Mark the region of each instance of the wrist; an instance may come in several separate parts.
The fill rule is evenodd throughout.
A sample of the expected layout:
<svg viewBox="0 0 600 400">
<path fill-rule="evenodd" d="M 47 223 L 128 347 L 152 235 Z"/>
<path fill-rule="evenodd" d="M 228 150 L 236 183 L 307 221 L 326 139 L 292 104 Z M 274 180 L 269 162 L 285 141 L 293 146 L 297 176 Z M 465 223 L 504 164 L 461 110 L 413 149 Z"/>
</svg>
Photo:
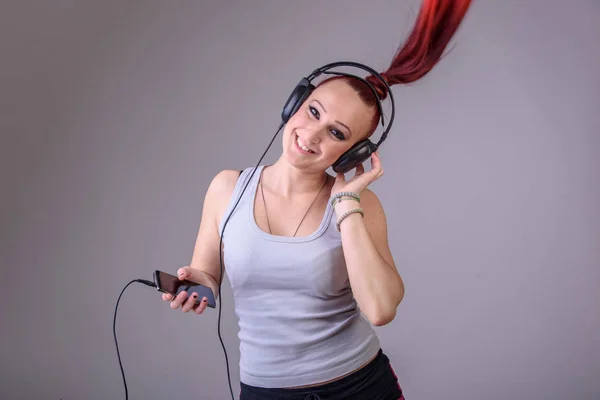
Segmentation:
<svg viewBox="0 0 600 400">
<path fill-rule="evenodd" d="M 343 191 L 332 194 L 330 198 L 330 203 L 333 207 L 337 214 L 339 211 L 337 210 L 347 210 L 347 207 L 355 207 L 360 206 L 360 194 L 350 191 Z M 345 205 L 340 207 L 340 204 L 345 204 Z"/>
<path fill-rule="evenodd" d="M 218 295 L 218 283 L 214 277 L 210 274 L 202 270 L 198 269 L 193 269 L 191 277 L 188 279 L 193 282 L 209 287 L 213 292 L 215 299 Z"/>
<path fill-rule="evenodd" d="M 364 211 L 359 205 L 354 207 L 349 207 L 348 210 L 342 211 L 341 208 L 337 215 L 336 228 L 338 232 L 341 232 L 341 228 L 342 224 L 346 225 L 350 223 L 352 225 L 352 220 L 356 221 L 364 217 Z"/>
<path fill-rule="evenodd" d="M 360 207 L 360 202 L 353 198 L 341 198 L 334 206 L 335 213 L 338 218 L 345 213 L 351 209 Z"/>
</svg>

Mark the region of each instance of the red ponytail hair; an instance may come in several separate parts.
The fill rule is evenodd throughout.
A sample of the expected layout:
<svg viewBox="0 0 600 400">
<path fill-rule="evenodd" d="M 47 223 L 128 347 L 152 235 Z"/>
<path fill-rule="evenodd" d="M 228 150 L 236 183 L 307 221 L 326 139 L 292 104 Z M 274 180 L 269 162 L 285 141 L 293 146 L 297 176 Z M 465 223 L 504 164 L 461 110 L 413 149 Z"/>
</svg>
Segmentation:
<svg viewBox="0 0 600 400">
<path fill-rule="evenodd" d="M 411 83 L 426 75 L 439 61 L 443 52 L 462 21 L 470 5 L 471 0 L 424 0 L 413 29 L 404 44 L 395 55 L 389 68 L 382 75 L 389 85 Z M 374 85 L 382 99 L 387 96 L 387 90 L 378 78 L 371 76 L 366 79 Z"/>
<path fill-rule="evenodd" d="M 407 84 L 415 81 L 427 74 L 439 61 L 446 47 L 462 21 L 470 5 L 471 0 L 423 0 L 421 8 L 412 30 L 404 44 L 397 52 L 387 70 L 381 74 L 390 86 L 397 84 Z M 336 77 L 326 80 L 337 79 L 344 79 L 355 89 L 367 105 L 376 106 L 376 100 L 370 88 L 359 80 L 346 77 Z M 373 76 L 369 76 L 365 79 L 371 83 L 382 100 L 387 97 L 387 88 L 379 79 Z M 376 111 L 370 134 L 375 130 L 380 117 Z"/>
</svg>

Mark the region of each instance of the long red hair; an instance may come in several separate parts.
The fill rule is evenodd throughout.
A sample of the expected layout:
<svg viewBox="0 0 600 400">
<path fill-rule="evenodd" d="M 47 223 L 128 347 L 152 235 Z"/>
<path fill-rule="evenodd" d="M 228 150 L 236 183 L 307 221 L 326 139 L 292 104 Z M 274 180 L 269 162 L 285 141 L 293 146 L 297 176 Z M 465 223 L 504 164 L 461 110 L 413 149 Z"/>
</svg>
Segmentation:
<svg viewBox="0 0 600 400">
<path fill-rule="evenodd" d="M 404 43 L 396 53 L 388 69 L 381 74 L 390 86 L 397 84 L 407 84 L 415 81 L 427 74 L 438 62 L 448 44 L 460 25 L 470 5 L 471 0 L 424 0 L 412 30 Z M 354 88 L 366 104 L 372 106 L 376 106 L 376 99 L 369 87 L 359 80 L 351 78 L 337 76 L 322 82 L 324 83 L 333 79 L 343 79 Z M 382 100 L 387 97 L 387 88 L 379 79 L 373 76 L 369 76 L 365 79 L 371 83 Z M 378 111 L 376 111 L 369 135 L 375 130 L 380 117 Z"/>
</svg>

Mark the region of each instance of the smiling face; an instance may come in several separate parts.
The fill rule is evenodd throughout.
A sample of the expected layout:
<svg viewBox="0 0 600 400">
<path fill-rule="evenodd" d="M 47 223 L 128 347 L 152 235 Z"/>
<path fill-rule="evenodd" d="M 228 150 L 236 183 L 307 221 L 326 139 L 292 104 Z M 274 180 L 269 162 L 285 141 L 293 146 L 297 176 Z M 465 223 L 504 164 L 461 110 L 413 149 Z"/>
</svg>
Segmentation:
<svg viewBox="0 0 600 400">
<path fill-rule="evenodd" d="M 355 90 L 342 79 L 338 79 L 329 81 L 318 86 L 286 124 L 283 135 L 283 154 L 290 164 L 298 168 L 311 171 L 324 171 L 329 167 L 346 151 L 353 145 L 367 136 L 371 129 L 376 108 L 366 104 Z"/>
</svg>

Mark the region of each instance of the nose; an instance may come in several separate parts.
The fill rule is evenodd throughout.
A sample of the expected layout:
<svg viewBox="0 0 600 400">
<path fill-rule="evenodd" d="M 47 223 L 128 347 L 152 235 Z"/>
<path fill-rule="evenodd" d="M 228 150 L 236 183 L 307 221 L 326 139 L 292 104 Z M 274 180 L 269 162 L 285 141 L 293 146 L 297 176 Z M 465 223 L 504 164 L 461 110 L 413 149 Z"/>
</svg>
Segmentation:
<svg viewBox="0 0 600 400">
<path fill-rule="evenodd" d="M 303 135 L 301 136 L 303 140 L 307 141 L 310 144 L 318 144 L 321 140 L 321 134 L 322 136 L 321 129 L 318 127 L 310 127 L 310 128 L 303 130 Z"/>
</svg>

